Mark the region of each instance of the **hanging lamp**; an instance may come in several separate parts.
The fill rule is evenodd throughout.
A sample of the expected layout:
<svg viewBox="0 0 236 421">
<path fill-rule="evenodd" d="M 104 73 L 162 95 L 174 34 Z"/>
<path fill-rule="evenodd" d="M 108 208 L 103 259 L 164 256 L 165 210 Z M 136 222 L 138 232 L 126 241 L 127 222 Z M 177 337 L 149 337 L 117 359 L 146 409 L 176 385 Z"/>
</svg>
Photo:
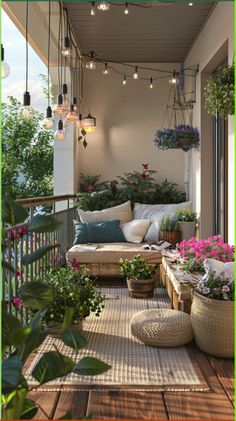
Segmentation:
<svg viewBox="0 0 236 421">
<path fill-rule="evenodd" d="M 50 57 L 50 45 L 51 25 L 51 4 L 50 0 L 49 0 L 48 5 L 49 5 L 49 9 L 48 14 L 49 12 L 48 32 L 48 54 L 47 73 L 47 81 L 48 87 L 47 85 L 48 93 L 48 106 L 46 110 L 46 115 L 42 122 L 42 127 L 47 130 L 51 130 L 53 128 L 54 124 L 52 117 L 52 109 L 50 105 L 50 77 L 49 73 Z"/>
<path fill-rule="evenodd" d="M 96 118 L 94 117 L 89 113 L 88 116 L 83 119 L 82 124 L 83 127 L 87 134 L 88 133 L 93 133 L 96 129 Z"/>
<path fill-rule="evenodd" d="M 22 119 L 27 121 L 32 119 L 34 115 L 34 111 L 30 104 L 31 103 L 31 99 L 30 94 L 28 90 L 28 22 L 29 8 L 29 4 L 30 3 L 26 2 L 26 50 L 26 89 L 23 96 L 23 104 L 20 108 L 19 115 Z"/>
<path fill-rule="evenodd" d="M 63 122 L 61 118 L 60 116 L 60 118 L 57 125 L 57 129 L 54 134 L 54 139 L 58 141 L 64 141 L 65 137 L 65 131 Z"/>
<path fill-rule="evenodd" d="M 72 101 L 70 107 L 70 109 L 67 115 L 66 116 L 66 121 L 69 122 L 73 123 L 78 121 L 78 115 L 76 111 L 75 110 L 77 109 L 76 104 L 77 101 L 75 95 L 73 98 L 72 96 Z M 71 86 L 73 94 L 75 93 L 75 88 L 74 73 L 74 69 L 71 68 Z"/>
<path fill-rule="evenodd" d="M 10 67 L 8 63 L 4 61 L 4 48 L 2 43 L 1 46 L 1 63 L 2 61 L 1 68 L 1 78 L 4 79 L 8 77 L 10 73 Z"/>
<path fill-rule="evenodd" d="M 68 58 L 71 56 L 72 52 L 71 46 L 71 42 L 69 36 L 69 27 L 68 10 L 66 9 L 64 9 L 66 13 L 66 28 L 67 28 L 66 32 L 66 36 L 64 38 L 64 45 L 62 49 L 62 55 Z"/>
<path fill-rule="evenodd" d="M 88 62 L 87 61 L 85 67 L 90 70 L 95 70 L 96 68 L 96 63 L 94 61 L 94 51 L 91 51 L 89 55 L 90 58 Z"/>
</svg>

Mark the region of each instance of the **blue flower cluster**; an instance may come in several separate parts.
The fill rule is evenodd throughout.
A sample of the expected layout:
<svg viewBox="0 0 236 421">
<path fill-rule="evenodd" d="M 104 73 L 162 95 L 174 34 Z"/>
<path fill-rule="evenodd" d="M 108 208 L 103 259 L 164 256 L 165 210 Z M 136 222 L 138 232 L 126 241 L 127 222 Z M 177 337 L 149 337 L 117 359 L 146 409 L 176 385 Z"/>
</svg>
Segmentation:
<svg viewBox="0 0 236 421">
<path fill-rule="evenodd" d="M 187 151 L 190 149 L 198 146 L 200 141 L 199 133 L 198 129 L 193 127 L 189 125 L 179 125 L 172 129 L 167 129 L 165 128 L 156 132 L 154 142 L 159 149 L 165 150 L 173 148 L 179 148 L 185 150 L 183 151 Z"/>
</svg>

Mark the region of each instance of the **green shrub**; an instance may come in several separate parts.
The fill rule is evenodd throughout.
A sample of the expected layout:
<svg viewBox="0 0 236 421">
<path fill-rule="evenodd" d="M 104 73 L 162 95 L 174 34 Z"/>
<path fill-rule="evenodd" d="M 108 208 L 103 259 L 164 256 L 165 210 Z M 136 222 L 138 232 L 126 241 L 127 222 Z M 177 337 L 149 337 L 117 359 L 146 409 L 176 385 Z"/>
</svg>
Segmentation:
<svg viewBox="0 0 236 421">
<path fill-rule="evenodd" d="M 119 264 L 120 262 L 120 266 L 121 274 L 125 276 L 129 279 L 142 280 L 151 279 L 153 278 L 156 271 L 157 265 L 152 265 L 148 264 L 145 260 L 140 257 L 140 255 L 136 255 L 138 256 L 134 256 L 131 260 L 124 259 L 120 259 Z"/>
<path fill-rule="evenodd" d="M 181 222 L 197 222 L 197 218 L 196 213 L 191 211 L 192 210 L 186 209 L 178 209 L 176 212 L 178 221 Z"/>
</svg>

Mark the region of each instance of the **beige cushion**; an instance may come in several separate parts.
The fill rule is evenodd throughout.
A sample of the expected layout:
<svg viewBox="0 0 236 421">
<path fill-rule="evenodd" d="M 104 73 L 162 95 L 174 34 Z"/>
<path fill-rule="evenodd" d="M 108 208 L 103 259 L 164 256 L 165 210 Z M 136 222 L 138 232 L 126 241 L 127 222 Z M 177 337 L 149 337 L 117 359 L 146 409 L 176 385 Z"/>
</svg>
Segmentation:
<svg viewBox="0 0 236 421">
<path fill-rule="evenodd" d="M 193 340 L 193 333 L 189 315 L 180 311 L 168 309 L 153 309 L 151 310 L 145 310 L 135 314 L 131 320 L 131 332 L 133 336 L 143 343 L 147 345 L 159 347 L 175 347 L 184 345 Z"/>
<path fill-rule="evenodd" d="M 120 223 L 123 224 L 129 222 L 133 219 L 133 215 L 131 207 L 131 203 L 132 202 L 128 201 L 120 205 L 109 208 L 104 209 L 100 211 L 82 211 L 84 210 L 77 208 L 78 212 L 81 222 L 86 223 L 98 223 L 104 221 L 116 220 L 120 220 Z"/>
<path fill-rule="evenodd" d="M 145 236 L 150 224 L 150 220 L 145 219 L 139 220 L 138 219 L 127 223 L 123 224 L 120 226 L 127 242 L 139 244 L 142 243 L 143 239 Z"/>
<path fill-rule="evenodd" d="M 182 202 L 184 203 L 172 204 L 160 204 L 154 205 L 135 203 L 134 208 L 134 219 L 149 219 L 151 222 L 150 226 L 145 237 L 145 241 L 157 241 L 159 238 L 159 228 L 162 218 L 168 215 L 173 218 L 176 214 L 177 209 L 181 209 L 185 208 L 187 209 L 191 209 L 191 202 Z"/>
</svg>

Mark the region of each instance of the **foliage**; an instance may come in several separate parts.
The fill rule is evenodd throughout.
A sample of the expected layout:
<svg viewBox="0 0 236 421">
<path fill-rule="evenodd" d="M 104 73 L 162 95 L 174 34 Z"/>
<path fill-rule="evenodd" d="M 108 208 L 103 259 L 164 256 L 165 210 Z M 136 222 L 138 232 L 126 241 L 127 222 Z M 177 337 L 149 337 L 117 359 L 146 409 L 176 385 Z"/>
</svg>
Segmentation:
<svg viewBox="0 0 236 421">
<path fill-rule="evenodd" d="M 91 193 L 81 193 L 79 197 L 79 201 L 77 204 L 81 209 L 90 211 L 99 210 L 121 204 L 130 199 L 133 204 L 136 202 L 152 204 L 163 203 L 182 203 L 185 199 L 185 193 L 178 190 L 176 184 L 167 180 L 165 180 L 158 184 L 152 176 L 156 171 L 148 169 L 148 164 L 143 164 L 143 170 L 140 172 L 136 171 L 125 173 L 123 177 L 119 177 L 120 187 L 116 180 L 111 181 L 106 190 L 94 191 Z"/>
<path fill-rule="evenodd" d="M 189 125 L 179 125 L 172 129 L 166 129 L 166 128 L 157 131 L 155 137 L 154 142 L 159 149 L 165 150 L 173 148 L 179 148 L 186 152 L 192 148 L 198 147 L 200 141 L 199 137 L 199 133 L 198 129 L 193 127 Z"/>
<path fill-rule="evenodd" d="M 178 222 L 175 217 L 171 217 L 167 215 L 167 216 L 162 219 L 160 223 L 160 231 L 165 232 L 179 232 L 180 230 L 180 228 Z"/>
<path fill-rule="evenodd" d="M 192 210 L 186 209 L 178 209 L 176 212 L 178 221 L 181 222 L 197 222 L 197 217 L 196 213 L 191 211 Z"/>
<path fill-rule="evenodd" d="M 47 75 L 41 74 L 39 74 L 39 78 L 41 79 L 42 83 L 42 91 L 46 99 L 48 98 L 48 82 Z M 49 85 L 50 103 L 53 104 L 55 104 L 56 100 L 55 99 L 53 90 L 53 86 L 50 80 Z"/>
<path fill-rule="evenodd" d="M 19 113 L 20 103 L 14 98 L 10 96 L 8 104 L 2 103 L 2 189 L 3 195 L 14 198 L 22 198 L 51 195 L 53 191 L 53 137 L 51 132 L 44 129 L 40 126 L 43 117 L 39 112 L 35 112 L 34 117 L 29 121 L 25 121 L 20 118 Z"/>
<path fill-rule="evenodd" d="M 223 272 L 219 275 L 215 276 L 214 272 L 208 272 L 198 284 L 196 291 L 200 294 L 206 297 L 217 300 L 223 300 L 234 301 L 234 282 L 233 277 L 228 275 Z"/>
<path fill-rule="evenodd" d="M 73 319 L 74 323 L 78 322 L 89 316 L 93 312 L 97 316 L 99 316 L 104 306 L 104 297 L 94 283 L 88 276 L 88 269 L 84 266 L 80 266 L 76 272 L 73 267 L 51 268 L 41 281 L 52 288 L 53 294 L 53 298 L 48 305 L 46 314 L 43 319 L 47 324 L 50 322 L 62 322 L 65 311 L 68 307 L 74 308 Z"/>
<path fill-rule="evenodd" d="M 214 116 L 218 114 L 222 118 L 226 118 L 230 115 L 234 115 L 234 65 L 225 67 L 217 73 L 215 77 L 209 77 L 206 84 L 205 89 L 205 107 L 208 113 Z"/>
<path fill-rule="evenodd" d="M 100 182 L 101 175 L 97 175 L 87 176 L 81 173 L 80 176 L 80 191 L 82 192 L 86 192 L 91 193 L 95 191 L 100 191 L 108 188 L 109 184 L 108 183 L 110 182 Z"/>
<path fill-rule="evenodd" d="M 151 279 L 153 278 L 156 271 L 157 265 L 152 265 L 148 264 L 145 260 L 140 257 L 140 255 L 136 255 L 138 256 L 134 256 L 131 260 L 125 259 L 120 259 L 119 264 L 120 262 L 120 266 L 121 274 L 125 276 L 129 279 L 142 280 Z"/>
<path fill-rule="evenodd" d="M 27 325 L 22 322 L 9 311 L 9 303 L 3 302 L 2 309 L 2 343 L 3 349 L 2 380 L 2 419 L 9 420 L 32 419 L 37 415 L 39 404 L 28 398 L 29 386 L 23 373 L 25 369 L 25 363 L 30 354 L 38 348 L 47 335 L 42 329 L 42 321 L 53 296 L 53 289 L 45 282 L 36 281 L 25 283 L 17 290 L 18 298 L 17 305 L 24 313 L 24 305 L 31 311 L 38 310 Z M 99 360 L 89 357 L 82 358 L 77 364 L 72 358 L 65 356 L 56 349 L 41 355 L 40 359 L 33 370 L 32 375 L 41 385 L 72 372 L 78 375 L 95 375 L 102 374 L 111 367 Z M 73 308 L 67 308 L 64 317 L 60 333 L 60 339 L 75 352 L 86 346 L 87 342 L 82 335 L 71 328 L 74 310 Z M 8 198 L 3 204 L 3 230 L 13 222 L 20 221 L 24 216 L 24 210 Z M 58 228 L 58 221 L 50 220 L 42 215 L 37 221 L 30 221 L 22 235 L 26 232 L 34 232 L 34 228 L 39 232 L 52 232 Z M 3 243 L 3 256 L 6 255 L 8 244 Z M 17 230 L 11 240 L 17 242 L 20 237 L 16 236 Z M 66 414 L 67 418 L 71 418 L 71 414 Z M 37 256 L 30 260 L 37 261 Z M 15 268 L 10 268 L 13 273 Z"/>
<path fill-rule="evenodd" d="M 182 269 L 191 272 L 195 271 L 199 271 L 204 272 L 204 260 L 207 258 L 212 258 L 224 262 L 230 262 L 234 261 L 234 246 L 230 246 L 229 244 L 223 242 L 222 238 L 218 235 L 209 238 L 198 241 L 193 237 L 187 241 L 183 241 L 177 246 L 178 251 L 178 255 L 179 263 Z"/>
</svg>

